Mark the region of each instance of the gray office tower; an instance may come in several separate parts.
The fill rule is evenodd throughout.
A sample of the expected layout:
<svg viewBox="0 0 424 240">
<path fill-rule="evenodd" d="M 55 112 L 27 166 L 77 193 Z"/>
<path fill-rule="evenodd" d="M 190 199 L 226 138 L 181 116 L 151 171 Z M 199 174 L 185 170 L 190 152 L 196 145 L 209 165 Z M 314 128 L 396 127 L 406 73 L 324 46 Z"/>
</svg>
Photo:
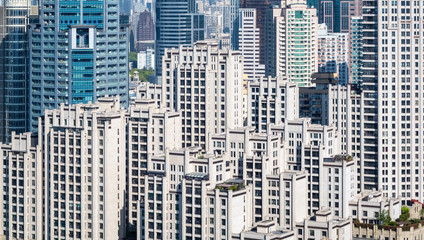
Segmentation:
<svg viewBox="0 0 424 240">
<path fill-rule="evenodd" d="M 69 104 L 95 102 L 99 97 L 120 95 L 122 106 L 128 106 L 128 53 L 129 49 L 128 38 L 128 16 L 120 15 L 119 0 L 103 0 L 93 1 L 77 0 L 73 1 L 61 0 L 41 0 L 38 22 L 31 24 L 29 32 L 30 36 L 29 40 L 30 66 L 29 87 L 30 109 L 29 114 L 30 128 L 33 132 L 38 126 L 38 117 L 42 115 L 44 110 L 58 108 L 61 103 Z"/>
<path fill-rule="evenodd" d="M 156 40 L 155 44 L 156 64 L 156 76 L 161 77 L 162 75 L 162 57 L 166 48 L 177 48 L 181 45 L 186 46 L 190 46 L 198 40 L 203 40 L 205 36 L 204 23 L 204 15 L 202 14 L 196 13 L 196 7 L 195 0 L 156 0 L 156 30 L 155 34 Z"/>
<path fill-rule="evenodd" d="M 12 131 L 19 133 L 27 131 L 27 76 L 28 66 L 27 62 L 28 52 L 27 32 L 28 16 L 31 10 L 30 1 L 26 0 L 20 0 L 14 1 L 10 0 L 6 0 L 0 8 L 0 142 L 9 142 Z"/>
</svg>

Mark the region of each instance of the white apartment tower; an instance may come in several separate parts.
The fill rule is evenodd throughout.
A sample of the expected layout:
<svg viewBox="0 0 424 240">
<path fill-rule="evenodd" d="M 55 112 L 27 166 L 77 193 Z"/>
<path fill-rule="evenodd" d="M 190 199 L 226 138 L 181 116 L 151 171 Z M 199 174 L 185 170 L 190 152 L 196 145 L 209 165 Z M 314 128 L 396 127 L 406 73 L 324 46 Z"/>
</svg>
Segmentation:
<svg viewBox="0 0 424 240">
<path fill-rule="evenodd" d="M 373 95 L 373 101 L 378 101 L 377 112 L 378 119 L 373 126 L 378 129 L 378 138 L 369 145 L 378 150 L 378 189 L 382 188 L 388 197 L 400 197 L 403 205 L 412 198 L 424 202 L 424 94 L 424 27 L 422 23 L 424 5 L 424 1 L 372 1 L 366 0 L 364 4 L 364 43 L 378 43 L 374 48 L 364 45 L 364 68 L 369 67 L 366 56 L 372 52 L 378 56 L 374 74 L 379 79 L 374 89 L 379 95 Z M 366 29 L 372 26 L 379 26 L 372 42 Z M 364 69 L 364 75 L 369 75 L 369 71 Z"/>
<path fill-rule="evenodd" d="M 44 224 L 43 239 L 63 238 L 86 239 L 120 239 L 125 236 L 126 225 L 125 215 L 126 163 L 126 129 L 125 110 L 120 108 L 119 98 L 101 98 L 97 104 L 81 104 L 70 106 L 61 105 L 59 109 L 45 111 L 44 119 L 39 126 L 39 145 L 42 149 L 43 177 Z"/>
<path fill-rule="evenodd" d="M 127 115 L 128 120 L 127 131 L 127 157 L 128 179 L 127 184 L 128 200 L 128 214 L 127 218 L 131 228 L 135 229 L 137 222 L 137 213 L 139 200 L 145 198 L 145 184 L 149 179 L 149 172 L 153 169 L 162 169 L 153 164 L 149 164 L 154 156 L 159 156 L 165 154 L 166 149 L 181 149 L 181 119 L 178 113 L 168 111 L 163 108 L 157 108 L 155 100 L 136 100 L 134 104 L 130 105 Z"/>
<path fill-rule="evenodd" d="M 246 103 L 247 117 L 246 125 L 255 127 L 257 132 L 266 132 L 268 128 L 271 124 L 280 124 L 284 123 L 286 119 L 292 120 L 299 117 L 299 88 L 294 81 L 290 81 L 283 77 L 277 77 L 275 78 L 270 77 L 266 78 L 260 78 L 257 80 L 247 82 L 247 99 Z"/>
<path fill-rule="evenodd" d="M 349 81 L 349 38 L 347 33 L 329 33 L 325 24 L 320 24 L 318 30 L 318 68 L 319 72 L 334 73 L 338 74 L 339 83 L 346 85 Z"/>
<path fill-rule="evenodd" d="M 163 90 L 162 99 L 163 106 L 174 110 L 181 113 L 182 121 L 182 139 L 183 147 L 192 146 L 199 146 L 203 149 L 205 149 L 207 133 L 223 133 L 227 128 L 233 128 L 242 126 L 243 122 L 242 116 L 243 86 L 243 67 L 242 58 L 239 52 L 227 49 L 221 50 L 217 42 L 209 41 L 196 42 L 193 47 L 181 47 L 178 49 L 167 49 L 163 59 L 162 92 Z"/>
<path fill-rule="evenodd" d="M 295 3 L 282 1 L 279 6 L 275 4 L 272 9 L 267 10 L 266 21 L 266 75 L 277 76 L 286 76 L 288 79 L 293 80 L 300 86 L 311 86 L 311 74 L 318 71 L 318 47 L 317 40 L 318 21 L 315 8 L 310 8 L 306 5 L 306 1 L 298 1 Z"/>
<path fill-rule="evenodd" d="M 256 15 L 256 9 L 241 8 L 239 11 L 239 49 L 240 53 L 243 57 L 244 72 L 247 76 L 247 80 L 255 80 L 265 75 L 265 65 L 259 63 L 259 43 L 260 35 L 259 28 L 257 28 L 256 23 L 257 16 Z"/>
<path fill-rule="evenodd" d="M 16 135 L 13 131 L 10 144 L 0 144 L 0 157 L 3 159 L 0 162 L 1 169 L 0 176 L 2 183 L 2 196 L 0 199 L 0 204 L 2 207 L 2 223 L 0 229 L 0 235 L 7 237 L 4 239 L 43 239 L 42 232 L 43 228 L 41 224 L 37 224 L 37 222 L 42 222 L 43 210 L 43 203 L 42 188 L 40 188 L 42 181 L 42 176 L 41 172 L 42 164 L 39 160 L 41 156 L 40 148 L 34 143 L 36 139 L 31 139 L 31 133 Z"/>
</svg>

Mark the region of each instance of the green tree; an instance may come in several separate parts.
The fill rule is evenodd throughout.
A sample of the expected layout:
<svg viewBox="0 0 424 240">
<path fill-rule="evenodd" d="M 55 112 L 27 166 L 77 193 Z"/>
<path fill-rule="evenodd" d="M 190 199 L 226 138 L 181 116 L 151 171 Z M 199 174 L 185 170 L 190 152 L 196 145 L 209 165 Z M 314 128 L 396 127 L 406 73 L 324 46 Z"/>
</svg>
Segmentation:
<svg viewBox="0 0 424 240">
<path fill-rule="evenodd" d="M 384 210 L 380 211 L 377 217 L 377 219 L 379 222 L 379 224 L 383 225 L 387 225 L 391 222 L 391 218 L 390 215 L 389 210 Z"/>
<path fill-rule="evenodd" d="M 139 75 L 139 80 L 142 82 L 147 82 L 150 75 L 154 75 L 154 70 L 152 69 L 132 69 L 129 73 L 131 77 L 134 77 L 134 72 L 137 71 Z"/>
<path fill-rule="evenodd" d="M 135 52 L 129 52 L 129 62 L 136 61 L 137 61 L 137 53 Z"/>
<path fill-rule="evenodd" d="M 401 210 L 401 214 L 399 218 L 400 221 L 404 222 L 408 221 L 408 220 L 410 216 L 410 211 L 408 207 L 404 206 L 402 206 Z"/>
</svg>

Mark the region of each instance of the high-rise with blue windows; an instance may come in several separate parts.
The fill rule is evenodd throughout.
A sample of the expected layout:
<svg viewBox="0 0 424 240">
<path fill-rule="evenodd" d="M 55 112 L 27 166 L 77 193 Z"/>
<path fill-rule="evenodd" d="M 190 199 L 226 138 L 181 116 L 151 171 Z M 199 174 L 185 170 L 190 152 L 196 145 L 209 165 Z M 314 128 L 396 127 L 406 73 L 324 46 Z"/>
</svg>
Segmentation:
<svg viewBox="0 0 424 240">
<path fill-rule="evenodd" d="M 320 24 L 325 23 L 327 26 L 328 32 L 333 33 L 350 33 L 350 22 L 352 16 L 360 16 L 362 13 L 362 0 L 307 0 L 308 6 L 316 8 Z"/>
<path fill-rule="evenodd" d="M 205 39 L 205 31 L 204 14 L 196 13 L 196 7 L 195 0 L 156 0 L 155 7 L 156 5 L 155 14 L 156 18 L 155 25 L 156 23 L 155 40 L 155 54 L 156 58 L 155 69 L 157 76 L 162 76 L 162 58 L 166 48 L 179 48 L 180 45 L 186 46 L 190 46 L 197 41 Z"/>
<path fill-rule="evenodd" d="M 28 63 L 27 59 L 28 55 L 28 37 L 27 32 L 28 16 L 37 9 L 32 7 L 30 0 L 5 0 L 0 7 L 0 142 L 7 142 L 11 139 L 12 132 L 22 133 L 28 130 L 27 111 L 27 79 Z"/>
<path fill-rule="evenodd" d="M 108 95 L 119 95 L 123 106 L 128 106 L 128 83 L 129 79 L 128 68 L 128 17 L 119 14 L 119 0 L 41 0 L 38 22 L 34 23 L 30 26 L 29 52 L 30 56 L 29 97 L 30 101 L 29 110 L 30 129 L 34 131 L 38 125 L 38 117 L 42 115 L 44 110 L 56 108 L 62 103 L 70 104 L 94 102 L 100 97 Z"/>
</svg>

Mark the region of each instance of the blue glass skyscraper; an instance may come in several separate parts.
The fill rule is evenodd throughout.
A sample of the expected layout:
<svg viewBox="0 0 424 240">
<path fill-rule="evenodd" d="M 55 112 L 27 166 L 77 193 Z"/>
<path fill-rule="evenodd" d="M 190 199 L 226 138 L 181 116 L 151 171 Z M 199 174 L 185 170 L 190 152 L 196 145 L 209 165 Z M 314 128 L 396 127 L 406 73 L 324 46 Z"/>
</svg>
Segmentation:
<svg viewBox="0 0 424 240">
<path fill-rule="evenodd" d="M 119 95 L 123 107 L 128 105 L 128 31 L 128 17 L 119 14 L 119 0 L 41 0 L 38 23 L 31 25 L 30 30 L 29 48 L 30 58 L 30 71 L 29 84 L 30 94 L 29 117 L 31 130 L 36 130 L 38 123 L 38 117 L 43 114 L 44 109 L 56 108 L 62 103 L 69 104 L 93 102 L 104 95 Z"/>
<path fill-rule="evenodd" d="M 155 50 L 155 55 L 156 59 L 155 68 L 157 76 L 162 76 L 162 57 L 166 48 L 177 48 L 181 45 L 188 46 L 199 40 L 203 40 L 205 36 L 204 29 L 205 24 L 204 21 L 204 15 L 196 13 L 196 5 L 194 0 L 156 0 L 156 14 Z"/>
<path fill-rule="evenodd" d="M 28 64 L 27 60 L 28 54 L 28 43 L 27 26 L 31 8 L 29 0 L 5 0 L 0 8 L 0 142 L 9 142 L 12 131 L 19 133 L 25 132 L 28 128 L 27 113 L 27 88 Z"/>
</svg>

